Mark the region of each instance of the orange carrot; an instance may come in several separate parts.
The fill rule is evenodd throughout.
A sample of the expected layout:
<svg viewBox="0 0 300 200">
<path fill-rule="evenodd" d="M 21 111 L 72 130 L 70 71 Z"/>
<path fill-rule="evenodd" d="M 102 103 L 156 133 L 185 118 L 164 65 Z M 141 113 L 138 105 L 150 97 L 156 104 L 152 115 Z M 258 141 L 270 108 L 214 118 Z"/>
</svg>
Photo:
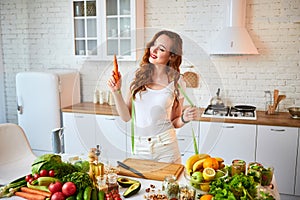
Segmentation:
<svg viewBox="0 0 300 200">
<path fill-rule="evenodd" d="M 46 197 L 50 197 L 51 195 L 51 193 L 44 191 L 36 189 L 26 187 L 22 187 L 20 188 L 22 192 L 24 192 L 34 194 L 42 195 Z"/>
<path fill-rule="evenodd" d="M 119 79 L 118 65 L 116 55 L 114 55 L 114 71 L 113 69 L 114 73 L 114 77 L 117 82 Z"/>
<path fill-rule="evenodd" d="M 22 197 L 29 200 L 45 200 L 46 198 L 46 197 L 42 195 L 29 193 L 23 192 L 15 192 L 16 197 L 17 196 Z"/>
</svg>

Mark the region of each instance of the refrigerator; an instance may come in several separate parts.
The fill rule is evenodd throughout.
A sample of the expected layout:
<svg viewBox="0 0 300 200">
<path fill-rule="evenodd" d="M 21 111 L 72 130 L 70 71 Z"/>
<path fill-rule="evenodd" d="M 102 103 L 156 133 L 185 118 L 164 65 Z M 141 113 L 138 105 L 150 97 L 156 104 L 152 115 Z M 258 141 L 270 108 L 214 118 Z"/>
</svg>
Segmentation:
<svg viewBox="0 0 300 200">
<path fill-rule="evenodd" d="M 45 153 L 53 153 L 52 132 L 54 129 L 63 128 L 63 124 L 61 108 L 75 104 L 80 103 L 80 75 L 78 71 L 68 70 L 50 70 L 48 71 L 21 72 L 16 75 L 16 91 L 17 101 L 18 123 L 23 129 L 28 139 L 32 149 L 38 156 Z M 63 151 L 63 138 L 62 140 L 62 153 Z"/>
</svg>

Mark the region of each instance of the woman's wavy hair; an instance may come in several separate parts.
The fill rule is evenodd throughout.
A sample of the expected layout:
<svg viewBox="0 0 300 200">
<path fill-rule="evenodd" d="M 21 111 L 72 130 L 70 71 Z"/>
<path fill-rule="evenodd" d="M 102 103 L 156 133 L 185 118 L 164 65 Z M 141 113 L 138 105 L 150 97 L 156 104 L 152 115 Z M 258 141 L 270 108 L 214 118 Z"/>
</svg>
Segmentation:
<svg viewBox="0 0 300 200">
<path fill-rule="evenodd" d="M 178 88 L 178 81 L 180 77 L 180 70 L 179 68 L 181 64 L 182 60 L 182 40 L 180 36 L 176 33 L 171 31 L 166 30 L 162 30 L 155 34 L 151 41 L 147 44 L 144 53 L 139 69 L 136 71 L 134 79 L 130 86 L 132 97 L 134 100 L 136 94 L 146 90 L 146 85 L 152 82 L 152 76 L 154 68 L 153 64 L 149 63 L 150 51 L 150 47 L 153 46 L 157 38 L 161 35 L 166 35 L 174 42 L 170 50 L 171 58 L 167 64 L 166 72 L 170 80 L 174 80 L 174 85 L 175 89 L 174 91 L 176 107 L 178 104 L 179 91 Z"/>
</svg>

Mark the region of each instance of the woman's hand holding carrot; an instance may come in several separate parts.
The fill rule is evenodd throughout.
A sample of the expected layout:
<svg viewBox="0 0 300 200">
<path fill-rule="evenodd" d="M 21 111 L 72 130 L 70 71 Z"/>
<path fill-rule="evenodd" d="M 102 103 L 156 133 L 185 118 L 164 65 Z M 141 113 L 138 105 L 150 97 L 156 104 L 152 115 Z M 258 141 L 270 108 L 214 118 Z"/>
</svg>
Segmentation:
<svg viewBox="0 0 300 200">
<path fill-rule="evenodd" d="M 119 91 L 121 87 L 121 75 L 119 71 L 118 70 L 118 65 L 117 60 L 115 54 L 114 57 L 114 69 L 113 69 L 111 77 L 108 79 L 107 84 L 109 88 L 110 88 L 112 92 Z"/>
<path fill-rule="evenodd" d="M 114 73 L 114 77 L 116 81 L 117 82 L 118 82 L 120 77 L 119 78 L 119 73 L 117 59 L 115 54 L 114 56 L 114 63 L 113 61 L 114 65 L 114 70 L 113 68 Z"/>
</svg>

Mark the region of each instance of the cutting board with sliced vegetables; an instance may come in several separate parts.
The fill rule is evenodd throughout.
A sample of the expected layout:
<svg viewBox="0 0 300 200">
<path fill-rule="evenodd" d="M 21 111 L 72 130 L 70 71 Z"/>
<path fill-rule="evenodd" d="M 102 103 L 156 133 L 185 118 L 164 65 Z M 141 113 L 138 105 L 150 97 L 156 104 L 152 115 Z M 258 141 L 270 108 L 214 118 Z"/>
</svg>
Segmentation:
<svg viewBox="0 0 300 200">
<path fill-rule="evenodd" d="M 179 177 L 185 167 L 181 164 L 177 164 L 171 163 L 159 162 L 148 160 L 136 159 L 132 158 L 128 158 L 123 161 L 122 162 L 140 172 L 146 177 L 146 179 L 163 181 L 165 177 L 169 175 L 173 175 L 177 178 Z M 121 167 L 118 167 L 119 171 L 120 170 L 118 174 L 120 175 L 140 178 L 140 177 L 132 172 Z"/>
</svg>

